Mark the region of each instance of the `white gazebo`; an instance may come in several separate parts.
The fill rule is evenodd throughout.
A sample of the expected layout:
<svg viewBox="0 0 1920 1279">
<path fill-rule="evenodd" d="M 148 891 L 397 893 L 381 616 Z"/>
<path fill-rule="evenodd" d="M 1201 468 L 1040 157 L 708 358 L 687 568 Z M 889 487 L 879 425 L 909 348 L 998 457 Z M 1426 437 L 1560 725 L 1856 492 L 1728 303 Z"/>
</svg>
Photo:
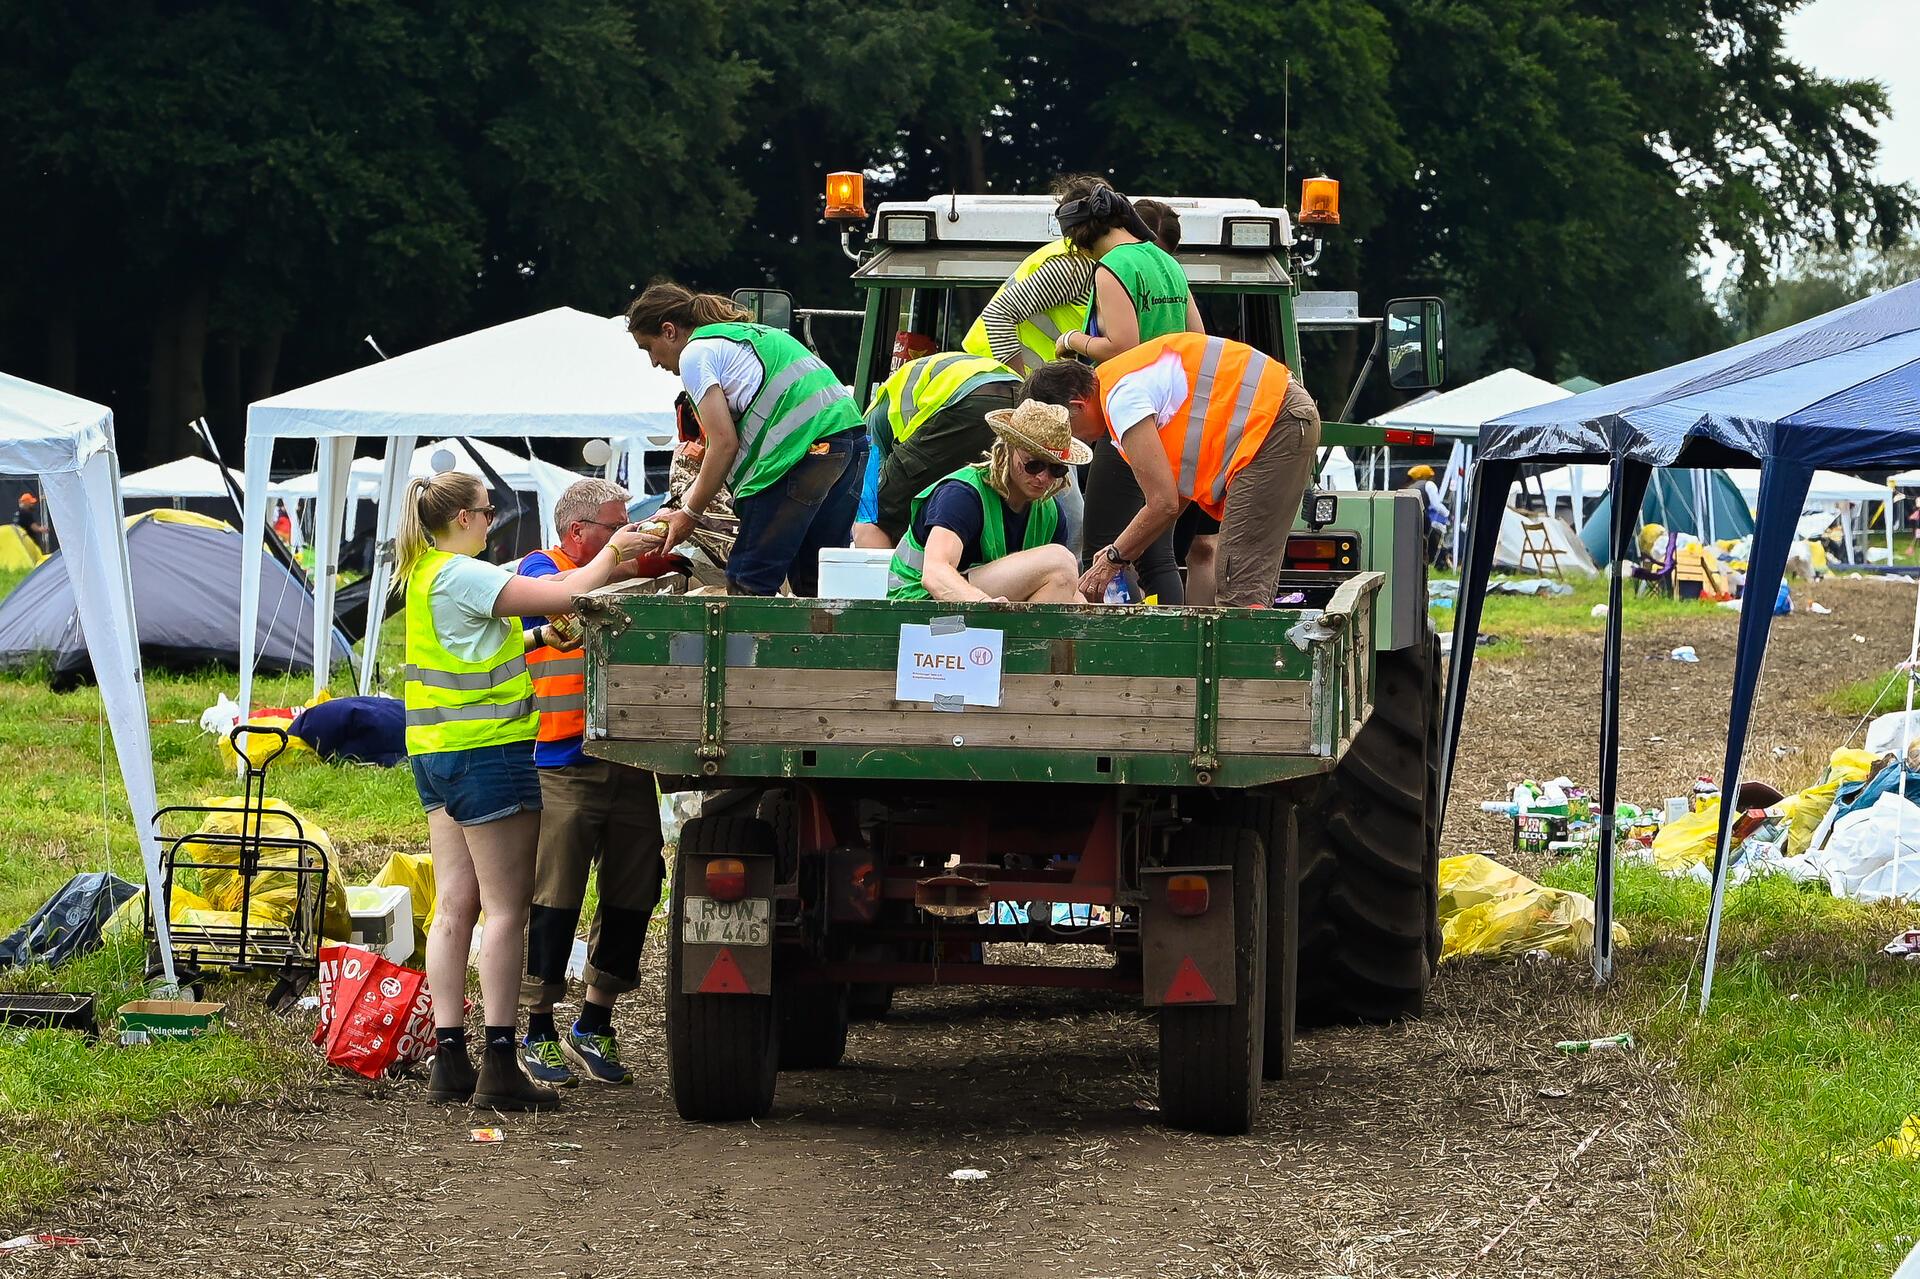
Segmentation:
<svg viewBox="0 0 1920 1279">
<path fill-rule="evenodd" d="M 315 628 L 332 625 L 334 584 L 356 440 L 363 435 L 387 440 L 377 495 L 376 553 L 368 618 L 369 645 L 376 642 L 393 568 L 390 547 L 398 522 L 398 500 L 419 440 L 470 437 L 641 439 L 665 448 L 674 440 L 678 379 L 654 367 L 634 344 L 622 320 L 560 307 L 423 348 L 257 402 L 248 411 L 244 532 L 250 542 L 264 537 L 273 448 L 281 438 L 312 439 L 317 448 Z M 240 703 L 250 705 L 254 655 L 252 627 L 259 610 L 258 564 L 247 558 L 241 586 Z M 367 690 L 373 663 L 361 660 L 360 691 Z M 316 663 L 316 692 L 326 686 L 330 671 Z"/>
<path fill-rule="evenodd" d="M 1453 447 L 1440 488 L 1442 499 L 1450 505 L 1454 557 L 1457 564 L 1461 542 L 1461 517 L 1481 425 L 1495 418 L 1572 396 L 1572 391 L 1510 367 L 1451 390 L 1409 402 L 1372 419 L 1374 426 L 1432 432 L 1437 438 L 1453 440 Z M 1576 489 L 1575 506 L 1580 505 Z"/>
<path fill-rule="evenodd" d="M 0 471 L 38 474 L 51 516 L 57 521 L 63 557 L 73 578 L 78 615 L 113 738 L 145 874 L 164 974 L 170 986 L 175 980 L 158 845 L 152 819 L 158 807 L 149 724 L 134 614 L 132 584 L 122 516 L 122 493 L 110 409 L 6 374 L 0 374 Z"/>
<path fill-rule="evenodd" d="M 223 498 L 233 492 L 226 485 L 220 465 L 208 459 L 196 456 L 188 456 L 123 476 L 121 480 L 122 498 L 139 499 L 167 498 L 190 499 Z M 244 476 L 228 470 L 237 489 L 244 489 Z"/>
</svg>

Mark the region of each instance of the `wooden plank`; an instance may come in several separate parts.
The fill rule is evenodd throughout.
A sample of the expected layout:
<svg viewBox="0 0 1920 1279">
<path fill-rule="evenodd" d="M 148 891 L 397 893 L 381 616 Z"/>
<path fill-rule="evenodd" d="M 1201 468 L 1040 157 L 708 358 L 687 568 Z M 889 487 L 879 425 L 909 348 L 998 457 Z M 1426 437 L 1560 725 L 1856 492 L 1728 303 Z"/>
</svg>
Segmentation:
<svg viewBox="0 0 1920 1279">
<path fill-rule="evenodd" d="M 1305 754 L 1311 751 L 1310 724 L 1305 720 L 1239 720 L 1222 720 L 1219 731 L 1218 752 L 1224 755 L 1264 755 Z"/>
<path fill-rule="evenodd" d="M 1192 681 L 1165 677 L 1008 675 L 1002 679 L 1002 712 L 1075 716 L 1128 714 L 1145 718 L 1191 719 L 1195 709 Z M 891 671 L 754 668 L 729 668 L 725 700 L 728 708 L 845 711 L 930 710 L 926 703 L 894 701 Z M 608 668 L 606 699 L 608 705 L 668 707 L 698 706 L 702 695 L 699 669 L 688 667 L 637 667 L 622 665 Z"/>
<path fill-rule="evenodd" d="M 1306 721 L 1310 715 L 1309 684 L 1303 682 L 1261 679 L 1221 678 L 1218 717 L 1224 723 L 1237 720 L 1276 721 Z"/>
<path fill-rule="evenodd" d="M 1192 752 L 1191 720 L 1138 718 L 1129 716 L 1068 716 L 1007 713 L 978 709 L 961 712 L 919 711 L 822 711 L 798 709 L 728 709 L 723 736 L 728 743 L 951 748 L 955 736 L 964 737 L 966 746 L 983 748 L 1068 749 L 1084 752 L 1143 751 Z M 700 740 L 700 719 L 696 708 L 610 705 L 606 710 L 608 738 L 618 741 L 686 742 Z"/>
</svg>

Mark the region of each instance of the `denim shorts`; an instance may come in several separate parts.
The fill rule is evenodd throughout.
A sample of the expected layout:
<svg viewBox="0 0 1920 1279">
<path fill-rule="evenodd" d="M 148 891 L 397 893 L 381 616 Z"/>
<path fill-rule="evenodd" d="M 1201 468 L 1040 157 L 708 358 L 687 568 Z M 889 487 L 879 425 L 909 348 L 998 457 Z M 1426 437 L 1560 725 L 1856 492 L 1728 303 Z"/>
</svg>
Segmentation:
<svg viewBox="0 0 1920 1279">
<path fill-rule="evenodd" d="M 501 820 L 523 811 L 538 812 L 542 807 L 540 782 L 533 758 L 533 740 L 523 742 L 413 755 L 410 760 L 416 787 L 426 812 L 443 807 L 460 826 L 473 826 Z"/>
</svg>

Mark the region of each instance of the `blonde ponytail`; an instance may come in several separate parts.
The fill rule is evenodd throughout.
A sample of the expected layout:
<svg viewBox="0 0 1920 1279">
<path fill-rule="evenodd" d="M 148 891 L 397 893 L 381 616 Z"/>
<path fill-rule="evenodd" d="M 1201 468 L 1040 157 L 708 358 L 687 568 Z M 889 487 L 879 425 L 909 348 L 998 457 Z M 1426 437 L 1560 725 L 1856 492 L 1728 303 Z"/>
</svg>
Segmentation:
<svg viewBox="0 0 1920 1279">
<path fill-rule="evenodd" d="M 656 279 L 630 304 L 626 315 L 628 332 L 648 337 L 659 335 L 662 325 L 670 322 L 688 331 L 708 324 L 751 321 L 751 315 L 723 296 L 709 293 L 696 293 L 670 280 Z"/>
<path fill-rule="evenodd" d="M 395 547 L 397 583 L 404 584 L 434 542 L 434 535 L 444 533 L 463 509 L 470 509 L 484 495 L 478 480 L 462 472 L 445 472 L 426 479 L 416 478 L 409 481 L 403 500 Z"/>
</svg>

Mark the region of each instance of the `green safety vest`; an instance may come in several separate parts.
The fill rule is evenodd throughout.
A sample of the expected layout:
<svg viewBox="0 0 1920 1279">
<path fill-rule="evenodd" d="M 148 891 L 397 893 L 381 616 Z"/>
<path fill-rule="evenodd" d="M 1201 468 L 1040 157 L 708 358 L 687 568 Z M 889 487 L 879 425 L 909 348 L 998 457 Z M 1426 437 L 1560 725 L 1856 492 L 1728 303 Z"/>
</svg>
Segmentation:
<svg viewBox="0 0 1920 1279">
<path fill-rule="evenodd" d="M 980 542 L 981 560 L 957 566 L 962 574 L 979 565 L 1007 557 L 1005 524 L 1006 503 L 987 482 L 985 466 L 970 463 L 922 490 L 911 502 L 908 528 L 891 561 L 888 578 L 888 600 L 919 600 L 931 598 L 923 583 L 925 548 L 914 533 L 920 513 L 935 488 L 949 480 L 962 480 L 980 496 L 984 518 Z M 1058 524 L 1058 504 L 1051 496 L 1034 505 L 1029 514 L 1022 550 L 1029 550 L 1052 543 Z"/>
<path fill-rule="evenodd" d="M 1062 333 L 1085 328 L 1089 307 L 1080 303 L 1063 303 L 1021 320 L 1016 327 L 1023 346 L 1040 364 L 1057 359 L 1057 339 Z M 1010 283 L 1016 283 L 1032 275 L 1053 258 L 1074 253 L 1071 243 L 1063 238 L 1034 251 L 1010 275 Z M 963 340 L 962 346 L 966 352 L 985 357 L 993 356 L 983 317 L 976 319 Z"/>
<path fill-rule="evenodd" d="M 1143 343 L 1162 336 L 1186 331 L 1189 287 L 1183 270 L 1175 259 L 1155 244 L 1137 242 L 1119 246 L 1109 251 L 1101 260 L 1101 264 L 1113 272 L 1134 302 L 1138 319 L 1139 341 Z M 1097 319 L 1090 302 L 1090 315 Z"/>
<path fill-rule="evenodd" d="M 878 389 L 866 414 L 870 420 L 884 403 L 894 445 L 905 443 L 932 415 L 985 384 L 1020 381 L 1018 375 L 993 358 L 952 352 L 931 355 L 912 360 L 895 372 Z"/>
<path fill-rule="evenodd" d="M 836 373 L 797 340 L 781 330 L 753 323 L 716 323 L 695 328 L 689 339 L 723 338 L 750 346 L 762 366 L 761 387 L 736 424 L 741 446 L 726 480 L 736 500 L 748 498 L 778 480 L 820 440 L 862 426 L 857 406 Z"/>
<path fill-rule="evenodd" d="M 414 755 L 531 741 L 538 735 L 538 720 L 533 683 L 526 662 L 521 628 L 510 619 L 502 646 L 478 663 L 455 656 L 442 645 L 434 627 L 430 601 L 434 582 L 454 555 L 430 548 L 415 566 L 406 584 L 404 696 L 406 749 Z"/>
</svg>

